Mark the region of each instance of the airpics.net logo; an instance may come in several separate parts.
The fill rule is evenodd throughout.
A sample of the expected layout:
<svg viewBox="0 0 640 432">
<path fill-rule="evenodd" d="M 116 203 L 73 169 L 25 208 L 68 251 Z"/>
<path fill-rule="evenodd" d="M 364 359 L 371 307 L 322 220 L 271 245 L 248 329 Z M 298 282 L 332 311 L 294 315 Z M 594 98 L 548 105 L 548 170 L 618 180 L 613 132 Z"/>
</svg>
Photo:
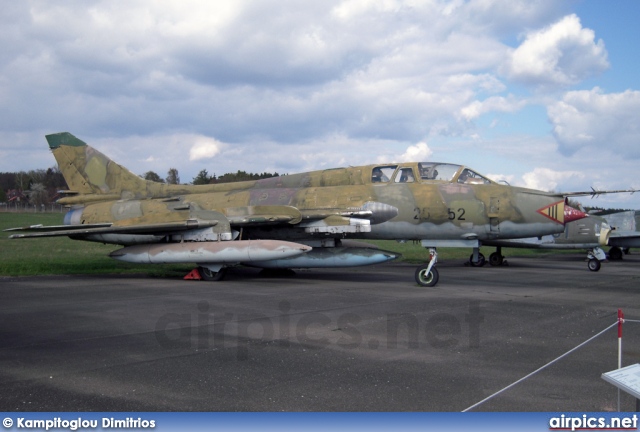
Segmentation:
<svg viewBox="0 0 640 432">
<path fill-rule="evenodd" d="M 155 339 L 163 349 L 192 349 L 203 350 L 210 349 L 235 348 L 238 361 L 248 359 L 250 349 L 258 350 L 275 343 L 286 348 L 299 344 L 312 349 L 320 349 L 332 346 L 348 350 L 365 348 L 371 350 L 388 349 L 443 349 L 465 346 L 476 348 L 480 346 L 480 328 L 484 318 L 479 302 L 469 302 L 467 310 L 457 315 L 443 312 L 430 314 L 392 313 L 365 319 L 359 314 L 348 312 L 339 314 L 320 312 L 292 312 L 292 304 L 287 301 L 281 301 L 278 306 L 279 314 L 272 316 L 256 315 L 249 317 L 243 317 L 227 312 L 213 312 L 209 301 L 199 301 L 193 313 L 166 313 L 155 322 Z"/>
<path fill-rule="evenodd" d="M 592 416 L 585 414 L 578 416 L 567 416 L 563 414 L 558 417 L 552 417 L 549 421 L 549 430 L 558 431 L 596 430 L 627 430 L 629 431 L 638 429 L 638 418 L 637 414 L 626 416 L 614 416 L 610 417 Z"/>
</svg>

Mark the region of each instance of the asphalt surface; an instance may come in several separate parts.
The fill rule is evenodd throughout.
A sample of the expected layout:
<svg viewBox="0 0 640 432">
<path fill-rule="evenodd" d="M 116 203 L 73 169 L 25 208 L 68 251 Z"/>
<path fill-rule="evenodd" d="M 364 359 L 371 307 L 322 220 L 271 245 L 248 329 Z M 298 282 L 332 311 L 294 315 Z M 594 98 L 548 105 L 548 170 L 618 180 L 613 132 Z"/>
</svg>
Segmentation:
<svg viewBox="0 0 640 432">
<path fill-rule="evenodd" d="M 640 319 L 640 255 L 628 255 L 623 261 L 606 263 L 598 273 L 588 271 L 583 253 L 541 258 L 508 258 L 508 267 L 470 268 L 455 260 L 439 263 L 440 282 L 436 288 L 419 288 L 414 281 L 414 266 L 399 263 L 362 268 L 300 271 L 295 275 L 263 277 L 255 269 L 233 269 L 222 282 L 209 282 L 135 276 L 65 276 L 0 278 L 0 411 L 462 411 L 555 359 L 615 323 L 619 307 L 628 319 Z M 602 373 L 617 369 L 617 332 L 615 326 L 586 345 L 474 409 L 478 411 L 609 411 L 617 408 L 617 389 L 600 378 Z M 640 362 L 640 323 L 627 322 L 624 326 L 623 366 Z M 623 393 L 622 410 L 634 410 L 636 401 Z"/>
</svg>

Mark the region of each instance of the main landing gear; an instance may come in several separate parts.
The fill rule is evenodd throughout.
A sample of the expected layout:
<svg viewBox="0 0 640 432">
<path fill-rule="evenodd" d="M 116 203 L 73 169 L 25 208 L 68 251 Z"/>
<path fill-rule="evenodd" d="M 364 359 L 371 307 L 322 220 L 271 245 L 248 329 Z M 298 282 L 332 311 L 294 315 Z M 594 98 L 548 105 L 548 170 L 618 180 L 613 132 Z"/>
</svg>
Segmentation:
<svg viewBox="0 0 640 432">
<path fill-rule="evenodd" d="M 225 278 L 227 267 L 214 267 L 213 269 L 206 266 L 199 266 L 194 268 L 191 272 L 184 276 L 183 280 L 193 280 L 216 281 L 220 281 Z"/>
<path fill-rule="evenodd" d="M 469 257 L 469 265 L 473 267 L 480 267 L 484 266 L 488 262 L 492 266 L 498 266 L 507 265 L 507 262 L 501 252 L 501 247 L 497 247 L 496 252 L 492 253 L 487 261 L 483 254 L 478 252 L 477 260 L 474 260 L 475 249 L 473 254 Z"/>
<path fill-rule="evenodd" d="M 469 258 L 469 265 L 472 267 L 483 267 L 487 262 L 493 266 L 507 265 L 507 261 L 502 254 L 502 248 L 498 247 L 495 252 L 490 255 L 488 261 L 478 250 L 478 253 L 475 249 Z M 475 260 L 474 257 L 476 253 L 479 254 Z"/>
<path fill-rule="evenodd" d="M 435 248 L 429 248 L 429 252 L 430 258 L 428 263 L 422 266 L 418 267 L 415 273 L 415 279 L 418 285 L 426 287 L 432 287 L 437 284 L 439 279 L 439 275 L 438 271 L 435 266 L 437 262 L 437 252 Z"/>
<path fill-rule="evenodd" d="M 611 260 L 622 260 L 623 258 L 623 251 L 625 255 L 629 253 L 629 249 L 628 248 L 624 249 L 624 251 L 619 247 L 615 247 L 615 246 L 610 248 L 608 253 L 610 261 Z"/>
</svg>

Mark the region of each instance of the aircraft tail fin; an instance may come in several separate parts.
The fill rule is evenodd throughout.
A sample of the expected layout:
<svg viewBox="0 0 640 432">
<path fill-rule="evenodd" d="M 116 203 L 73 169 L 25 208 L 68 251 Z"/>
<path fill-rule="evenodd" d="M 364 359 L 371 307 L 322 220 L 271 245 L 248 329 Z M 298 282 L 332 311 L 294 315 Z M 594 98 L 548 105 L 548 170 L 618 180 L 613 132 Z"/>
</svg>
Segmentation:
<svg viewBox="0 0 640 432">
<path fill-rule="evenodd" d="M 59 202 L 69 204 L 110 199 L 131 198 L 142 195 L 146 195 L 149 189 L 148 184 L 153 183 L 143 179 L 110 159 L 106 156 L 68 132 L 62 132 L 45 136 L 69 188 L 69 193 L 77 196 L 62 198 Z"/>
</svg>

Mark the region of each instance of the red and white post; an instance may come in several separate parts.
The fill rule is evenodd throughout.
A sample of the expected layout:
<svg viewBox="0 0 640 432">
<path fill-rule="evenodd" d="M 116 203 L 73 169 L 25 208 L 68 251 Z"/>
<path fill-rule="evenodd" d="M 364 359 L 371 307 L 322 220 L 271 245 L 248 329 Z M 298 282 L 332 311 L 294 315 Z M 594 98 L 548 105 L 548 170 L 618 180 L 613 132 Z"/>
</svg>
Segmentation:
<svg viewBox="0 0 640 432">
<path fill-rule="evenodd" d="M 624 320 L 624 315 L 621 309 L 618 309 L 618 369 L 622 368 L 622 332 Z"/>
<path fill-rule="evenodd" d="M 618 309 L 618 369 L 622 369 L 622 339 L 623 331 L 624 315 L 621 309 Z M 620 390 L 618 387 L 618 412 L 620 412 L 621 402 Z"/>
</svg>

